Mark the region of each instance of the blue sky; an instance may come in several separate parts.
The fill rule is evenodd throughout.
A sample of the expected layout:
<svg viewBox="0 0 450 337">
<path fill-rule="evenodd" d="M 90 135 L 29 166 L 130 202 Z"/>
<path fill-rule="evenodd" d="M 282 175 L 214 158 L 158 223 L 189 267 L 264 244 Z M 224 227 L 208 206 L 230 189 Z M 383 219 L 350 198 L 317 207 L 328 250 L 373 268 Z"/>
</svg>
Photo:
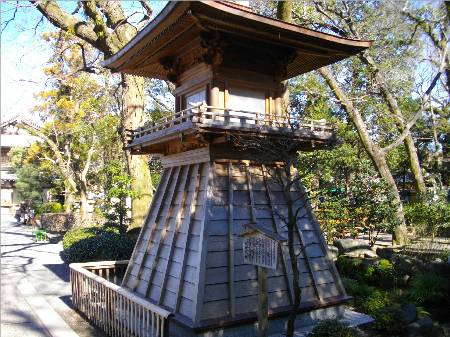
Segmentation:
<svg viewBox="0 0 450 337">
<path fill-rule="evenodd" d="M 45 18 L 35 31 L 35 27 L 43 16 L 28 2 L 20 1 L 14 20 L 10 22 L 2 34 L 1 39 L 1 113 L 2 121 L 18 114 L 22 114 L 32 117 L 32 109 L 36 104 L 35 95 L 46 88 L 46 78 L 42 70 L 51 54 L 50 48 L 39 38 L 43 32 L 56 30 Z M 14 15 L 15 1 L 0 2 L 2 27 Z M 154 17 L 165 5 L 168 1 L 151 1 Z M 124 1 L 124 8 L 129 13 L 133 13 L 139 4 L 135 1 Z M 76 8 L 76 1 L 59 2 L 62 7 L 70 12 Z"/>
</svg>

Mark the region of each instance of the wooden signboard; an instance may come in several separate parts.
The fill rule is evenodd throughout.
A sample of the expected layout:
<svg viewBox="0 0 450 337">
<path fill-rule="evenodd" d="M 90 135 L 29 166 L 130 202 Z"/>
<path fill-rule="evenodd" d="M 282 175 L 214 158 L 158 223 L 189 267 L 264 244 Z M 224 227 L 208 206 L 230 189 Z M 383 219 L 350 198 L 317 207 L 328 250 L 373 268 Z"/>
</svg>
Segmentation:
<svg viewBox="0 0 450 337">
<path fill-rule="evenodd" d="M 244 263 L 251 264 L 271 269 L 277 269 L 277 246 L 278 242 L 260 233 L 255 233 L 254 235 L 250 235 L 243 238 L 243 249 Z"/>
<path fill-rule="evenodd" d="M 268 337 L 268 302 L 267 279 L 267 268 L 272 269 L 277 269 L 277 252 L 278 244 L 286 240 L 285 238 L 274 232 L 256 223 L 249 223 L 244 225 L 246 231 L 240 235 L 243 239 L 243 248 L 244 262 L 250 264 L 256 265 L 258 269 L 258 286 L 259 290 L 258 299 L 259 304 L 258 317 L 259 337 Z"/>
</svg>

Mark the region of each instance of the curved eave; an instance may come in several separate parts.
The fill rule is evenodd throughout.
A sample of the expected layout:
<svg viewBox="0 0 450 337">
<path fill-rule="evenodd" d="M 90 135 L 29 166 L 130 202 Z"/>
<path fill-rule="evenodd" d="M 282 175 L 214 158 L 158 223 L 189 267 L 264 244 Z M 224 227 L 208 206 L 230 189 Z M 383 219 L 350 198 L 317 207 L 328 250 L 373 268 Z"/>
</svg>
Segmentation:
<svg viewBox="0 0 450 337">
<path fill-rule="evenodd" d="M 103 62 L 103 66 L 117 72 L 123 72 L 131 74 L 150 77 L 165 78 L 165 74 L 152 68 L 148 69 L 142 69 L 133 66 L 133 61 L 144 53 L 156 53 L 165 46 L 164 40 L 172 40 L 172 36 L 163 40 L 162 36 L 170 34 L 170 28 L 179 23 L 178 31 L 187 31 L 193 24 L 200 29 L 220 30 L 265 41 L 269 44 L 291 47 L 297 50 L 297 55 L 296 59 L 288 70 L 287 78 L 339 61 L 357 53 L 371 46 L 372 41 L 359 40 L 344 38 L 312 30 L 293 24 L 256 14 L 242 7 L 218 1 L 204 1 L 192 2 L 182 1 L 180 2 L 169 2 L 157 17 L 153 20 L 116 54 Z M 305 54 L 307 59 L 312 63 L 302 66 L 305 62 Z M 183 16 L 188 18 L 186 22 L 180 22 Z M 313 53 L 309 54 L 310 49 Z"/>
</svg>

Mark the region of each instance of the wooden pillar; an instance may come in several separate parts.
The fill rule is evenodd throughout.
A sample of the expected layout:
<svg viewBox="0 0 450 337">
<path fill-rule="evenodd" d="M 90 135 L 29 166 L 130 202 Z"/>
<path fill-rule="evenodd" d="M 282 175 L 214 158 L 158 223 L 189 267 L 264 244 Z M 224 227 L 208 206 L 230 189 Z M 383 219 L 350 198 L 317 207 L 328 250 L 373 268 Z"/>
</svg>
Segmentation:
<svg viewBox="0 0 450 337">
<path fill-rule="evenodd" d="M 258 313 L 258 321 L 259 337 L 268 337 L 268 300 L 267 277 L 267 270 L 265 267 L 257 266 L 258 276 L 258 283 L 259 289 L 258 300 L 259 304 Z"/>
<path fill-rule="evenodd" d="M 218 86 L 216 83 L 212 83 L 210 90 L 210 96 L 209 94 L 210 100 L 209 105 L 215 107 L 219 107 L 219 91 L 220 91 Z"/>
</svg>

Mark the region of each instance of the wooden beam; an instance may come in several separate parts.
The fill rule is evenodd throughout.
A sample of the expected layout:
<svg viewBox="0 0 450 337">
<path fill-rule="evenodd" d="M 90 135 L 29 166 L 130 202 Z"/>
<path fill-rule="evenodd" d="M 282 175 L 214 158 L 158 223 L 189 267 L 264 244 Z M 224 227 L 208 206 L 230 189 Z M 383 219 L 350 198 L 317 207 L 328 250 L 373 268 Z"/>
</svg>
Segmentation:
<svg viewBox="0 0 450 337">
<path fill-rule="evenodd" d="M 259 337 L 268 337 L 268 310 L 269 306 L 268 299 L 267 274 L 267 269 L 258 265 L 257 269 L 258 279 L 258 323 Z"/>
<path fill-rule="evenodd" d="M 147 297 L 151 286 L 152 278 L 154 272 L 155 262 L 158 257 L 158 252 L 160 248 L 162 232 L 165 230 L 167 217 L 169 211 L 180 174 L 180 167 L 176 167 L 175 170 L 171 184 L 164 200 L 164 204 L 159 218 L 155 223 L 155 227 L 152 232 L 154 233 L 159 226 L 160 230 L 156 232 L 155 241 L 154 245 L 151 246 L 151 250 L 150 263 L 147 263 L 148 257 L 149 259 L 148 252 L 144 264 L 140 269 L 139 278 L 143 275 L 141 274 L 147 265 L 150 270 L 150 274 L 145 274 L 145 279 L 140 278 L 140 281 L 148 282 L 144 296 Z M 150 249 L 150 243 L 149 246 Z"/>
<path fill-rule="evenodd" d="M 248 160 L 245 164 L 246 172 L 247 184 L 249 193 L 250 203 L 250 212 L 252 221 L 255 222 L 257 221 L 256 217 L 256 213 L 254 207 L 254 200 L 253 191 L 252 180 L 249 167 L 250 167 Z"/>
<path fill-rule="evenodd" d="M 209 206 L 212 195 L 212 182 L 214 177 L 213 174 L 214 169 L 211 166 L 215 164 L 210 162 L 204 165 L 202 176 L 206 175 L 205 183 L 202 187 L 205 189 L 207 197 L 203 206 L 203 213 L 201 216 L 201 223 L 198 260 L 196 264 L 198 267 L 194 282 L 196 285 L 196 292 L 194 296 L 193 306 L 194 310 L 194 315 L 192 319 L 193 323 L 198 323 L 201 317 L 200 317 L 203 306 L 203 300 L 205 284 L 207 244 L 207 232 L 205 227 L 209 220 L 209 216 L 206 210 Z"/>
<path fill-rule="evenodd" d="M 289 256 L 288 249 L 286 245 L 279 245 L 279 250 L 281 253 L 283 269 L 284 269 L 286 281 L 288 286 L 289 296 L 292 305 L 294 301 L 293 280 L 292 274 L 292 270 L 290 265 L 287 261 Z M 279 217 L 275 214 L 273 198 L 267 179 L 266 170 L 266 166 L 262 163 L 261 168 L 264 183 L 272 215 L 274 231 L 280 235 L 283 233 L 279 230 L 282 226 L 279 222 Z"/>
<path fill-rule="evenodd" d="M 138 239 L 135 249 L 133 250 L 133 254 L 127 267 L 124 278 L 122 282 L 122 286 L 127 287 L 133 290 L 136 288 L 138 281 L 138 277 L 139 273 L 135 276 L 136 278 L 132 284 L 128 284 L 128 283 L 135 264 L 140 268 L 142 267 L 142 262 L 146 256 L 148 247 L 151 242 L 152 235 L 156 225 L 155 221 L 160 211 L 162 201 L 166 192 L 166 188 L 172 176 L 172 168 L 164 170 L 161 182 L 158 186 L 152 205 Z"/>
<path fill-rule="evenodd" d="M 234 267 L 234 255 L 235 251 L 234 244 L 234 232 L 233 209 L 233 204 L 234 202 L 233 197 L 234 185 L 233 180 L 232 163 L 228 161 L 228 225 L 228 254 L 229 261 L 228 264 L 228 272 L 230 307 L 230 313 L 233 318 L 235 315 L 235 293 L 234 286 L 235 288 L 234 279 L 235 274 Z"/>
<path fill-rule="evenodd" d="M 308 256 L 307 251 L 305 245 L 305 241 L 301 230 L 299 230 L 297 220 L 296 218 L 295 233 L 297 234 L 302 252 L 303 252 L 304 259 L 308 270 L 311 275 L 313 288 L 316 295 L 319 301 L 322 303 L 323 299 L 318 289 L 318 282 L 311 264 L 311 262 Z M 307 194 L 305 193 L 301 193 L 300 198 L 304 207 L 310 202 L 307 200 Z M 287 180 L 287 179 L 288 178 L 283 175 L 281 176 Z M 288 192 L 292 194 L 291 190 Z M 295 212 L 298 210 L 292 210 Z M 300 273 L 300 268 L 299 270 L 299 275 Z"/>
<path fill-rule="evenodd" d="M 156 300 L 158 304 L 161 304 L 165 291 L 165 287 L 167 282 L 168 276 L 168 267 L 171 262 L 172 257 L 174 249 L 174 240 L 178 232 L 184 207 L 189 208 L 186 205 L 186 199 L 192 196 L 192 179 L 187 187 L 187 180 L 188 174 L 191 169 L 190 165 L 184 165 L 183 168 L 183 172 L 182 177 L 177 189 L 176 194 L 175 204 L 172 211 L 170 224 L 168 226 L 168 237 L 165 244 L 169 246 L 169 253 L 166 259 L 162 260 L 162 270 L 163 278 L 157 299 Z"/>
<path fill-rule="evenodd" d="M 181 257 L 181 262 L 180 260 L 181 267 L 180 274 L 177 285 L 175 294 L 176 302 L 174 311 L 178 313 L 181 300 L 181 291 L 184 280 L 184 276 L 186 267 L 186 261 L 187 249 L 192 220 L 195 214 L 196 205 L 199 203 L 198 197 L 199 193 L 198 192 L 200 185 L 201 177 L 201 173 L 199 176 L 199 167 L 208 164 L 196 164 L 193 169 L 191 176 L 191 178 L 195 176 L 195 183 L 193 188 L 192 199 L 188 200 L 189 204 L 189 208 L 186 209 L 180 229 L 180 233 L 186 233 L 186 240 L 183 241 L 183 247 L 181 247 L 184 253 Z"/>
<path fill-rule="evenodd" d="M 323 235 L 319 224 L 311 206 L 309 203 L 306 204 L 306 210 L 309 216 L 311 222 L 316 232 L 316 234 L 325 252 L 325 257 L 331 269 L 335 283 L 343 296 L 347 296 L 347 294 L 336 267 Z M 297 186 L 301 194 L 305 194 L 307 192 L 303 186 L 300 181 L 297 181 Z"/>
</svg>

